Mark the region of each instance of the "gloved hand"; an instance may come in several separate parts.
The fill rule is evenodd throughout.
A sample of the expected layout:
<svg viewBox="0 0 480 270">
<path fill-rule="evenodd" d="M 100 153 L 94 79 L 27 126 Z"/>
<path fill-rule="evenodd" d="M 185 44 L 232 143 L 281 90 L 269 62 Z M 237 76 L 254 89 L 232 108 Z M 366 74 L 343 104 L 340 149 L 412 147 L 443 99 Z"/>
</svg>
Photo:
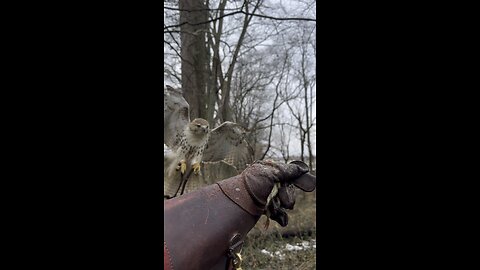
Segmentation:
<svg viewBox="0 0 480 270">
<path fill-rule="evenodd" d="M 276 221 L 282 226 L 288 225 L 288 216 L 283 209 L 293 209 L 295 202 L 295 189 L 293 185 L 304 191 L 309 192 L 313 191 L 316 186 L 316 180 L 315 176 L 308 174 L 309 168 L 304 162 L 298 161 L 294 161 L 288 164 L 277 163 L 270 161 L 257 161 L 242 172 L 242 176 L 245 182 L 246 189 L 255 202 L 260 206 L 266 208 L 266 215 Z"/>
</svg>

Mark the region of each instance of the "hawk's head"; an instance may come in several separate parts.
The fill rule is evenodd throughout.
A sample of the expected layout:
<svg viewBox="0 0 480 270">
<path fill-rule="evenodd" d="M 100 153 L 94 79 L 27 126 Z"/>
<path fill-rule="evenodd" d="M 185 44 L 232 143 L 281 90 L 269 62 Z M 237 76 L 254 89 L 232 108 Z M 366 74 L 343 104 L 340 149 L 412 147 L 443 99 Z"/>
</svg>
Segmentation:
<svg viewBox="0 0 480 270">
<path fill-rule="evenodd" d="M 205 119 L 197 118 L 190 122 L 188 128 L 193 134 L 198 135 L 206 135 L 209 131 L 209 123 Z"/>
</svg>

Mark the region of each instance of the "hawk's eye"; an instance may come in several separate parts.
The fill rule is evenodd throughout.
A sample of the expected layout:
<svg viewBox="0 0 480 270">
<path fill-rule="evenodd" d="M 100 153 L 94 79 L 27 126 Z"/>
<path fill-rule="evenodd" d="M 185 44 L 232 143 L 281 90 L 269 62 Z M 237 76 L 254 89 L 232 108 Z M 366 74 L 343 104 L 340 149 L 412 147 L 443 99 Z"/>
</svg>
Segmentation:
<svg viewBox="0 0 480 270">
<path fill-rule="evenodd" d="M 200 124 L 196 124 L 198 128 L 199 127 L 202 126 Z"/>
</svg>

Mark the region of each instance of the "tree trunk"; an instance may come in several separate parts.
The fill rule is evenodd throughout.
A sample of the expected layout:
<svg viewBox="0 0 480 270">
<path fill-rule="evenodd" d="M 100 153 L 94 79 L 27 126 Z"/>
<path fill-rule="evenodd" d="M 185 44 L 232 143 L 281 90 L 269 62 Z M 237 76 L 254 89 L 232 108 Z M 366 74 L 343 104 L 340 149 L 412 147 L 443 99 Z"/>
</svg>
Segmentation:
<svg viewBox="0 0 480 270">
<path fill-rule="evenodd" d="M 205 35 L 207 30 L 208 24 L 197 24 L 208 20 L 208 13 L 205 1 L 199 0 L 179 0 L 180 16 L 180 23 L 186 23 L 181 26 L 181 53 L 182 59 L 181 63 L 182 81 L 182 88 L 186 99 L 190 106 L 190 118 L 206 118 L 207 114 L 206 109 L 206 102 L 205 98 L 206 94 L 207 66 L 207 49 Z"/>
<path fill-rule="evenodd" d="M 309 167 L 312 168 L 312 156 L 313 158 L 312 150 L 312 146 L 311 142 L 310 133 L 311 128 L 310 121 L 311 114 L 309 115 L 309 103 L 308 96 L 308 81 L 306 77 L 306 74 L 305 67 L 303 67 L 303 76 L 304 84 L 303 82 L 304 92 L 305 111 L 306 115 L 306 131 L 307 147 L 309 158 Z"/>
<path fill-rule="evenodd" d="M 301 161 L 304 162 L 305 162 L 304 153 L 305 136 L 303 133 L 301 136 Z M 302 130 L 301 132 L 303 132 Z"/>
</svg>

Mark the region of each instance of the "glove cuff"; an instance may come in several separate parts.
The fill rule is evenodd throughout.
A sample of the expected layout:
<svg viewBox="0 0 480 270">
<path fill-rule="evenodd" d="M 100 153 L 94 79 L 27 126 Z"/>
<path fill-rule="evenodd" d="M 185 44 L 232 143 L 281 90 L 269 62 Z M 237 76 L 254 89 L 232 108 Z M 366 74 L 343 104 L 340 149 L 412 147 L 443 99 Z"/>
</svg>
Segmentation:
<svg viewBox="0 0 480 270">
<path fill-rule="evenodd" d="M 249 192 L 247 187 L 245 183 L 243 174 L 218 182 L 217 183 L 224 194 L 231 200 L 241 208 L 247 212 L 254 216 L 260 216 L 265 213 L 265 205 L 260 205 L 256 203 L 252 196 Z M 271 188 L 268 190 L 271 191 Z"/>
</svg>

